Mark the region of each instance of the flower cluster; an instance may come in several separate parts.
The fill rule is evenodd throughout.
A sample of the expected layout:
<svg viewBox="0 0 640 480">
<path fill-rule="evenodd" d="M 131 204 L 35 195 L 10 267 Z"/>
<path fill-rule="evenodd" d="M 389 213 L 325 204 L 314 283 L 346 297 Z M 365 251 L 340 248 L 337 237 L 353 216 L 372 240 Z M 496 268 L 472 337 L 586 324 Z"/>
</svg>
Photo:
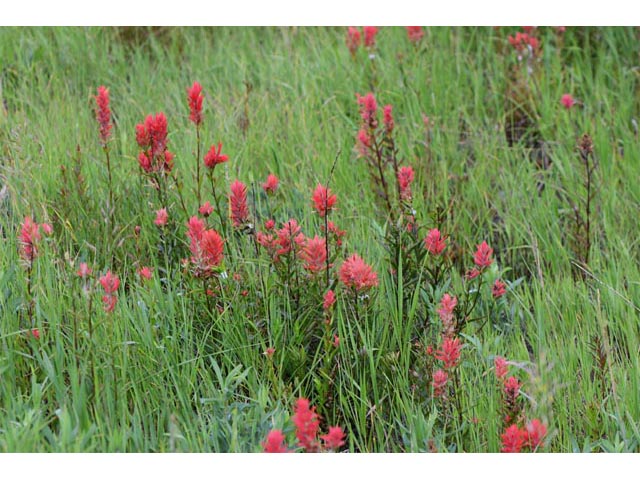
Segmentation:
<svg viewBox="0 0 640 480">
<path fill-rule="evenodd" d="M 106 274 L 99 278 L 99 282 L 104 290 L 104 295 L 102 298 L 104 309 L 105 312 L 109 313 L 113 311 L 116 305 L 117 301 L 117 297 L 116 292 L 119 287 L 120 283 L 120 279 L 109 270 Z"/>
<path fill-rule="evenodd" d="M 193 269 L 193 275 L 198 278 L 208 278 L 214 275 L 217 271 L 223 260 L 223 246 L 224 242 L 221 236 L 214 229 L 206 229 L 204 222 L 194 215 L 189 221 L 187 225 L 188 228 L 187 235 L 190 241 L 191 262 Z"/>
<path fill-rule="evenodd" d="M 235 180 L 230 187 L 229 203 L 230 207 L 230 214 L 234 227 L 242 227 L 248 222 L 249 216 L 249 212 L 247 204 L 247 188 L 245 184 L 237 180 Z"/>
<path fill-rule="evenodd" d="M 346 40 L 347 46 L 352 56 L 355 56 L 362 42 L 366 48 L 371 49 L 375 47 L 376 36 L 378 32 L 378 28 L 374 26 L 364 26 L 362 31 L 355 27 L 348 27 Z"/>
<path fill-rule="evenodd" d="M 366 264 L 362 258 L 358 254 L 354 254 L 344 261 L 339 271 L 339 275 L 340 279 L 347 288 L 359 293 L 364 292 L 378 285 L 378 280 L 377 275 L 370 266 Z"/>
<path fill-rule="evenodd" d="M 412 43 L 417 44 L 420 42 L 423 37 L 425 32 L 421 26 L 405 26 L 408 38 Z"/>
<path fill-rule="evenodd" d="M 143 123 L 136 125 L 136 141 L 142 150 L 138 157 L 139 164 L 145 173 L 170 173 L 173 167 L 173 162 L 174 154 L 167 149 L 167 132 L 168 124 L 165 114 L 161 112 L 154 115 L 148 115 Z"/>
<path fill-rule="evenodd" d="M 190 112 L 189 120 L 198 126 L 202 123 L 202 102 L 203 104 L 202 86 L 196 80 L 191 87 L 187 89 L 188 100 Z"/>
<path fill-rule="evenodd" d="M 109 91 L 104 85 L 97 88 L 97 94 L 95 98 L 96 102 L 96 119 L 99 125 L 99 134 L 101 145 L 105 147 L 111 135 L 112 124 L 111 123 L 111 113 L 109 103 L 110 103 L 109 96 Z"/>
<path fill-rule="evenodd" d="M 31 217 L 27 215 L 22 222 L 20 231 L 18 236 L 20 257 L 28 264 L 30 265 L 38 254 L 38 246 L 42 238 L 40 231 L 44 232 L 47 236 L 53 233 L 53 229 L 50 224 L 46 223 L 39 224 L 33 221 Z"/>
</svg>

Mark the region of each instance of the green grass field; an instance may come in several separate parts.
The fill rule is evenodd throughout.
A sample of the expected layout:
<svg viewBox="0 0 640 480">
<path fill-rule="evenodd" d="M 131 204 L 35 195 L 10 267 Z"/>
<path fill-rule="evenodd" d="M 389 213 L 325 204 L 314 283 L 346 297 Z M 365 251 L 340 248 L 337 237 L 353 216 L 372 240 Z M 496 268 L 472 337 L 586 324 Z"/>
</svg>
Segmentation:
<svg viewBox="0 0 640 480">
<path fill-rule="evenodd" d="M 320 416 L 320 432 L 341 426 L 347 452 L 500 452 L 506 427 L 539 419 L 547 430 L 538 452 L 640 452 L 640 282 L 639 205 L 640 31 L 632 28 L 538 28 L 531 33 L 540 45 L 518 51 L 507 39 L 522 28 L 429 28 L 415 45 L 402 27 L 380 27 L 374 46 L 349 53 L 346 28 L 174 28 L 144 29 L 0 27 L 0 452 L 260 452 L 270 429 L 282 430 L 291 449 L 297 449 L 292 413 L 298 397 L 308 398 Z M 302 258 L 290 253 L 275 262 L 255 238 L 271 217 L 278 228 L 295 218 L 307 238 L 324 237 L 324 219 L 313 209 L 313 189 L 328 183 L 338 202 L 327 218 L 346 231 L 341 248 L 330 235 L 330 272 L 309 273 Z M 380 108 L 393 105 L 395 147 L 376 172 L 358 152 L 357 137 L 362 122 L 357 96 L 373 92 Z M 224 239 L 224 261 L 206 277 L 194 275 L 186 223 L 206 200 L 217 208 L 205 222 Z M 135 125 L 159 111 L 168 118 L 168 149 L 176 155 L 170 176 L 142 174 Z M 443 328 L 438 310 L 444 293 L 457 296 L 454 337 L 463 345 L 458 364 L 450 369 L 443 395 L 433 386 L 433 373 L 444 366 L 438 354 Z M 341 279 L 342 262 L 356 252 L 377 274 L 378 286 L 354 292 Z M 196 198 L 197 127 L 189 120 L 187 90 L 196 80 L 203 85 L 203 121 L 200 127 L 201 201 Z M 95 97 L 99 85 L 109 87 L 113 127 L 108 143 L 110 169 L 100 142 Z M 51 236 L 42 232 L 33 261 L 26 259 L 19 235 L 25 216 L 54 227 Z M 494 373 L 495 356 L 504 357 L 521 386 L 508 420 L 503 386 Z M 228 187 L 236 179 L 246 184 L 249 218 L 234 228 L 229 216 Z M 493 248 L 493 262 L 474 280 L 465 279 L 478 244 L 485 241 Z M 113 312 L 104 311 L 100 278 L 109 270 L 121 279 Z M 411 199 L 398 198 L 393 162 L 415 169 Z M 230 159 L 213 170 L 214 191 L 202 156 L 218 141 Z M 425 250 L 423 239 L 436 226 L 446 238 L 446 249 L 438 258 Z M 261 186 L 270 172 L 281 180 L 276 193 L 268 196 Z M 338 299 L 330 312 L 323 312 L 323 297 L 330 286 Z M 593 153 L 583 156 L 578 146 L 584 133 L 592 139 Z M 165 227 L 155 226 L 156 211 L 165 206 L 170 220 Z M 494 299 L 490 287 L 501 278 L 507 293 Z M 85 279 L 76 274 L 83 261 L 94 273 Z M 147 282 L 137 272 L 144 265 L 154 270 Z M 567 109 L 560 100 L 568 92 L 577 102 Z M 390 192 L 382 195 L 381 172 Z"/>
</svg>

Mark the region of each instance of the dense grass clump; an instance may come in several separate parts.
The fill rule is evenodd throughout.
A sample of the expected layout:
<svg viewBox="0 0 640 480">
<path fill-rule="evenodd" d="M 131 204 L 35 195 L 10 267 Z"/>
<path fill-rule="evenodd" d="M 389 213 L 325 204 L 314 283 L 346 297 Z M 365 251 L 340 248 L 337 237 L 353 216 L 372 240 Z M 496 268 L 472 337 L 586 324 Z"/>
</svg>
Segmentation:
<svg viewBox="0 0 640 480">
<path fill-rule="evenodd" d="M 536 27 L 490 28 L 299 28 L 0 28 L 0 415 L 0 451 L 202 451 L 497 452 L 640 451 L 640 278 L 637 215 L 640 201 L 638 123 L 640 112 L 637 28 Z"/>
</svg>

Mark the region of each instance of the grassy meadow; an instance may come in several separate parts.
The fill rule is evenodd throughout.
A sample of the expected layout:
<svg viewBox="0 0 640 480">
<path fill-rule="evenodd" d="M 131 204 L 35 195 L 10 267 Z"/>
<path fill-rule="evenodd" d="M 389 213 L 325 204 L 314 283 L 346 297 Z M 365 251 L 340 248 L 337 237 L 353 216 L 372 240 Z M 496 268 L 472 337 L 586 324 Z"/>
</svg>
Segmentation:
<svg viewBox="0 0 640 480">
<path fill-rule="evenodd" d="M 299 398 L 308 399 L 318 416 L 320 435 L 340 425 L 345 445 L 307 448 L 348 452 L 497 452 L 510 449 L 544 452 L 640 452 L 640 246 L 639 242 L 640 170 L 640 30 L 632 28 L 524 27 L 424 28 L 410 37 L 404 27 L 379 27 L 377 33 L 358 30 L 359 42 L 347 28 L 2 28 L 0 35 L 0 452 L 262 452 L 270 431 L 280 430 L 290 450 L 301 451 Z M 146 149 L 135 128 L 157 112 L 165 113 L 173 167 L 141 168 L 140 153 Z M 109 88 L 109 133 L 102 143 L 95 102 L 99 85 Z M 187 91 L 197 80 L 202 86 L 202 123 L 191 121 Z M 197 223 L 223 240 L 223 258 L 202 254 L 217 246 L 201 242 Z M 314 194 L 318 185 L 328 187 L 337 201 L 324 217 Z M 424 240 L 437 227 L 446 248 L 430 250 Z M 221 141 L 217 163 L 207 168 L 205 155 Z M 273 193 L 262 187 L 270 173 L 280 180 Z M 292 218 L 302 229 L 283 239 Z M 404 184 L 398 180 L 399 168 L 412 167 Z M 106 292 L 107 271 L 120 280 Z M 336 303 L 325 309 L 327 290 L 334 292 Z M 207 201 L 214 209 L 208 217 L 198 210 Z M 443 306 L 444 295 L 456 298 L 457 306 Z M 504 358 L 508 374 L 495 372 Z M 531 427 L 543 438 L 532 444 Z M 228 196 L 236 179 L 244 185 Z M 169 219 L 156 223 L 163 207 Z M 330 220 L 338 231 L 325 234 Z M 349 264 L 355 253 L 365 262 Z M 477 252 L 483 241 L 492 251 Z"/>
</svg>

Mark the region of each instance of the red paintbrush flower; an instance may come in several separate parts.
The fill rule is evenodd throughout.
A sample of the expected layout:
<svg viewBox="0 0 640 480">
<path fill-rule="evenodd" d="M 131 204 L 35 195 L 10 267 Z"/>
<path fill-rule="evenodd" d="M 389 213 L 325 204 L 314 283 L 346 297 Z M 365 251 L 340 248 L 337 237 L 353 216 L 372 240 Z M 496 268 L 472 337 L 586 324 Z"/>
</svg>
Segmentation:
<svg viewBox="0 0 640 480">
<path fill-rule="evenodd" d="M 361 34 L 359 30 L 355 27 L 348 27 L 347 34 L 347 46 L 352 56 L 354 56 L 361 43 Z"/>
<path fill-rule="evenodd" d="M 304 261 L 303 267 L 307 270 L 312 273 L 320 272 L 326 268 L 327 253 L 326 252 L 326 243 L 325 239 L 316 235 L 314 238 L 307 238 L 299 257 Z"/>
<path fill-rule="evenodd" d="M 502 296 L 506 293 L 506 285 L 501 280 L 497 279 L 494 284 L 492 288 L 492 295 L 494 298 L 498 298 Z"/>
<path fill-rule="evenodd" d="M 318 447 L 317 435 L 319 427 L 319 416 L 315 411 L 315 407 L 310 407 L 310 401 L 304 398 L 299 398 L 294 408 L 294 414 L 292 418 L 294 424 L 296 428 L 296 435 L 299 445 L 308 452 L 313 452 L 317 451 Z"/>
<path fill-rule="evenodd" d="M 96 119 L 99 125 L 99 129 L 100 141 L 103 147 L 105 147 L 111 135 L 112 124 L 111 123 L 111 113 L 109 103 L 110 103 L 109 96 L 109 91 L 104 85 L 97 88 L 97 96 L 95 97 L 96 103 Z"/>
<path fill-rule="evenodd" d="M 269 174 L 266 180 L 262 185 L 262 187 L 267 194 L 274 194 L 278 186 L 279 182 L 278 178 L 273 174 Z"/>
<path fill-rule="evenodd" d="M 422 39 L 424 35 L 424 31 L 421 26 L 407 26 L 406 29 L 408 38 L 413 44 L 417 43 Z"/>
<path fill-rule="evenodd" d="M 261 444 L 263 448 L 264 453 L 288 453 L 289 451 L 286 446 L 285 438 L 281 430 L 274 429 L 269 432 L 265 441 Z"/>
<path fill-rule="evenodd" d="M 439 397 L 443 396 L 445 392 L 445 388 L 448 381 L 448 374 L 443 369 L 439 369 L 433 373 L 432 380 L 432 385 L 434 389 L 434 396 Z"/>
<path fill-rule="evenodd" d="M 371 48 L 375 46 L 376 36 L 378 32 L 378 28 L 374 26 L 363 26 L 364 38 L 364 43 L 365 47 Z"/>
<path fill-rule="evenodd" d="M 503 380 L 506 376 L 508 372 L 508 364 L 505 358 L 500 356 L 496 356 L 494 360 L 495 374 L 498 379 Z"/>
<path fill-rule="evenodd" d="M 240 227 L 247 223 L 249 217 L 249 213 L 247 205 L 247 199 L 246 195 L 247 189 L 246 185 L 236 179 L 230 186 L 230 193 L 229 200 L 231 216 L 234 227 Z"/>
<path fill-rule="evenodd" d="M 21 258 L 30 264 L 38 254 L 37 245 L 41 239 L 40 228 L 38 224 L 34 222 L 30 216 L 24 218 L 18 238 L 20 247 L 20 254 Z"/>
<path fill-rule="evenodd" d="M 331 190 L 327 188 L 320 184 L 318 184 L 313 194 L 313 205 L 315 209 L 322 218 L 329 212 L 334 209 L 334 207 L 337 201 L 337 196 L 332 194 L 331 195 Z"/>
<path fill-rule="evenodd" d="M 413 168 L 409 166 L 404 166 L 399 169 L 397 179 L 399 187 L 400 193 L 400 199 L 403 201 L 410 201 L 412 197 L 411 184 L 413 183 L 415 174 Z"/>
<path fill-rule="evenodd" d="M 204 157 L 204 162 L 206 167 L 211 169 L 220 164 L 227 162 L 229 158 L 227 155 L 221 153 L 222 145 L 220 141 L 217 146 L 213 145 Z"/>
<path fill-rule="evenodd" d="M 120 282 L 117 276 L 111 273 L 110 269 L 106 274 L 99 278 L 99 282 L 103 288 L 105 294 L 102 298 L 103 303 L 105 312 L 109 313 L 113 311 L 117 302 L 117 296 L 115 295 L 119 286 Z"/>
<path fill-rule="evenodd" d="M 360 292 L 367 290 L 378 285 L 378 280 L 377 275 L 370 266 L 365 263 L 363 259 L 356 254 L 354 254 L 344 261 L 340 269 L 339 274 L 340 279 L 346 287 L 354 290 Z"/>
<path fill-rule="evenodd" d="M 203 98 L 202 91 L 202 87 L 196 80 L 191 87 L 187 89 L 188 96 L 188 100 L 190 111 L 190 121 L 194 123 L 198 127 L 202 122 L 202 106 Z"/>
<path fill-rule="evenodd" d="M 437 256 L 441 254 L 446 247 L 445 239 L 441 236 L 441 232 L 436 228 L 431 230 L 430 230 L 424 240 L 424 244 L 426 249 L 432 254 Z"/>
<path fill-rule="evenodd" d="M 494 259 L 491 258 L 493 251 L 485 241 L 477 246 L 477 249 L 474 255 L 474 261 L 477 266 L 481 269 L 489 267 L 492 263 Z"/>
<path fill-rule="evenodd" d="M 436 358 L 444 363 L 444 369 L 450 370 L 454 368 L 458 365 L 460 357 L 461 347 L 460 340 L 457 338 L 444 337 L 440 350 L 436 351 L 435 358 Z"/>
<path fill-rule="evenodd" d="M 335 304 L 336 300 L 335 294 L 332 290 L 328 290 L 324 297 L 323 302 L 323 308 L 326 312 L 328 310 Z"/>
<path fill-rule="evenodd" d="M 345 444 L 345 434 L 339 426 L 331 426 L 327 434 L 320 437 L 323 440 L 325 449 L 333 450 L 337 449 Z"/>
<path fill-rule="evenodd" d="M 502 443 L 502 447 L 501 452 L 506 453 L 520 453 L 525 443 L 525 439 L 526 431 L 520 429 L 517 425 L 513 424 L 505 430 L 505 431 L 501 436 Z"/>
</svg>

